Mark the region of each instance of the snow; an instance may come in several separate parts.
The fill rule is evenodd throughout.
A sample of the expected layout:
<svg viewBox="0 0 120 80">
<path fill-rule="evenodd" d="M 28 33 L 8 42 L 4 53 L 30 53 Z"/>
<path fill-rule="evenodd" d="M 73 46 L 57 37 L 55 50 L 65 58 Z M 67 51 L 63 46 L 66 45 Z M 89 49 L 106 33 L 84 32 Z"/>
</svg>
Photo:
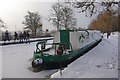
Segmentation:
<svg viewBox="0 0 120 80">
<path fill-rule="evenodd" d="M 107 39 L 105 34 L 104 38 L 105 38 L 100 44 L 91 50 L 83 56 L 79 58 L 75 61 L 73 62 L 67 67 L 63 70 L 62 71 L 62 76 L 60 75 L 60 71 L 57 70 L 59 69 L 50 70 L 46 70 L 38 72 L 33 72 L 31 67 L 31 63 L 33 55 L 34 49 L 35 51 L 35 46 L 37 42 L 33 42 L 29 44 L 18 44 L 12 45 L 0 46 L 0 65 L 2 64 L 2 66 L 0 66 L 0 74 L 0 78 L 4 77 L 5 78 L 43 78 L 47 77 L 51 75 L 51 78 L 117 78 L 118 76 L 118 34 L 116 31 L 113 36 L 113 34 Z M 51 43 L 54 41 L 47 41 Z M 47 47 L 52 47 L 50 46 L 49 46 Z M 57 71 L 59 72 L 56 72 Z M 53 74 L 54 73 L 56 74 Z"/>
<path fill-rule="evenodd" d="M 43 53 L 46 53 L 44 54 L 54 55 L 54 49 L 52 49 Z"/>
<path fill-rule="evenodd" d="M 49 51 L 44 52 L 44 54 L 54 55 L 54 49 L 50 49 Z M 46 50 L 48 48 L 52 48 L 52 45 L 46 45 Z M 49 40 L 45 43 L 53 43 L 53 40 Z M 37 46 L 40 48 L 38 49 L 41 49 L 41 45 Z M 36 51 L 36 48 L 35 49 Z"/>
<path fill-rule="evenodd" d="M 99 40 L 102 36 L 102 35 L 99 31 L 93 30 L 95 31 L 88 30 L 89 32 L 89 37 L 87 36 L 85 36 L 85 38 L 83 42 L 81 41 L 80 40 L 79 48 L 81 48 L 85 46 L 86 45 L 87 45 L 96 40 Z"/>
<path fill-rule="evenodd" d="M 41 40 L 46 39 L 50 39 L 54 37 L 45 37 L 43 38 L 30 38 L 30 41 Z M 5 43 L 9 43 L 18 42 L 21 40 L 15 40 L 17 41 L 11 40 L 9 41 L 5 41 Z M 0 43 L 4 43 L 4 41 L 0 41 Z"/>
<path fill-rule="evenodd" d="M 47 43 L 53 43 L 53 40 L 48 40 Z M 52 47 L 52 45 L 47 45 L 46 48 L 48 48 Z"/>
<path fill-rule="evenodd" d="M 35 72 L 31 71 L 32 67 L 31 69 L 31 63 L 32 59 L 35 46 L 37 42 L 32 42 L 34 43 L 26 44 L 18 44 L 14 45 L 2 46 L 2 56 L 3 60 L 2 64 L 3 68 L 2 66 L 3 73 L 2 71 L 2 77 L 7 78 L 45 78 L 45 77 L 50 75 L 57 71 L 56 69 L 54 70 L 46 70 L 39 72 Z"/>
<path fill-rule="evenodd" d="M 79 58 L 68 66 L 68 67 L 63 70 L 62 71 L 62 75 L 60 75 L 60 70 L 54 74 L 50 76 L 52 77 L 50 78 L 118 78 L 118 33 L 116 33 L 118 32 L 114 33 L 114 35 L 111 35 L 110 38 L 106 39 L 106 35 L 104 36 L 105 40 L 104 40 L 97 46 L 93 49 L 83 56 Z"/>
<path fill-rule="evenodd" d="M 47 40 L 46 44 L 47 43 L 53 43 L 53 40 Z M 52 46 L 53 45 L 48 45 L 44 48 L 48 49 L 46 48 L 51 48 Z M 41 49 L 41 43 L 39 46 L 38 44 L 38 48 Z M 36 48 L 35 47 L 35 49 L 36 49 Z"/>
</svg>

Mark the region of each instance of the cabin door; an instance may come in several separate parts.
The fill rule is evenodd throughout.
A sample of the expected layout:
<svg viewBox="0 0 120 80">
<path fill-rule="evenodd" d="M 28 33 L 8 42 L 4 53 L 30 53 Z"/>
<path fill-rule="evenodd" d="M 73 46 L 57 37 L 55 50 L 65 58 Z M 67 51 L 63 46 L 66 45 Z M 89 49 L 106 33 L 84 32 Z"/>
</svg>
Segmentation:
<svg viewBox="0 0 120 80">
<path fill-rule="evenodd" d="M 67 45 L 65 45 L 67 49 L 70 49 L 69 45 L 70 41 L 69 30 L 60 30 L 60 41 L 61 43 L 65 43 Z"/>
</svg>

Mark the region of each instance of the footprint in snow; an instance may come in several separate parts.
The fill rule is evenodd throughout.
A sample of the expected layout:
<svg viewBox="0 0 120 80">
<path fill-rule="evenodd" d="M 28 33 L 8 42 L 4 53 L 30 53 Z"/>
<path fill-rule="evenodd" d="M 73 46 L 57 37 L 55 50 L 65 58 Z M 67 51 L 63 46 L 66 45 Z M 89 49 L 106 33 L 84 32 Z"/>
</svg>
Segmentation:
<svg viewBox="0 0 120 80">
<path fill-rule="evenodd" d="M 103 66 L 101 65 L 96 65 L 96 67 L 101 68 Z"/>
</svg>

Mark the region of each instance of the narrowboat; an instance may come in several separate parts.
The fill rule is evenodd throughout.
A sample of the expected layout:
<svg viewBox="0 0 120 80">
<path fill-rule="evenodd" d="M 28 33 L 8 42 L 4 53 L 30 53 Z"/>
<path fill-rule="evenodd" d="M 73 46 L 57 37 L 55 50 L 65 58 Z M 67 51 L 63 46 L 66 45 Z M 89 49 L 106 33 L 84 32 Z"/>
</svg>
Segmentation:
<svg viewBox="0 0 120 80">
<path fill-rule="evenodd" d="M 82 31 L 66 30 L 60 30 L 56 32 L 53 38 L 53 43 L 48 43 L 45 41 L 41 41 L 36 44 L 36 49 L 33 54 L 33 58 L 32 65 L 33 68 L 38 68 L 46 70 L 51 69 L 56 69 L 60 68 L 65 67 L 69 64 L 76 60 L 78 58 L 83 55 L 96 46 L 102 41 L 102 36 L 100 32 L 98 31 L 86 31 L 88 30 Z M 51 45 L 51 47 L 47 48 L 45 48 L 49 45 Z"/>
</svg>

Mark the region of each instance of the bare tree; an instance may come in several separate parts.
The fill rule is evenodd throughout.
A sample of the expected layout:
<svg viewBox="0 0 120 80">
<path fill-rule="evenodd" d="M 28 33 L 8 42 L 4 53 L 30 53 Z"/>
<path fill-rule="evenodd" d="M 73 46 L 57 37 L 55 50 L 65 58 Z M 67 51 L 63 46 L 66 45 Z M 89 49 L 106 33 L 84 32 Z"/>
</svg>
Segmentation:
<svg viewBox="0 0 120 80">
<path fill-rule="evenodd" d="M 53 4 L 51 12 L 51 17 L 49 19 L 52 23 L 57 29 L 58 30 L 60 30 L 64 28 L 65 29 L 69 27 L 74 27 L 76 24 L 76 19 L 74 18 L 73 11 L 70 7 L 66 6 L 65 3 L 61 2 L 63 3 L 58 3 L 60 2 Z"/>
<path fill-rule="evenodd" d="M 60 30 L 61 28 L 61 22 L 62 18 L 60 17 L 62 17 L 61 13 L 62 15 L 61 9 L 62 11 L 62 6 L 59 2 L 54 4 L 53 3 L 51 10 L 51 17 L 49 19 L 53 25 L 58 29 L 56 30 Z"/>
<path fill-rule="evenodd" d="M 28 13 L 25 17 L 25 21 L 23 21 L 23 24 L 26 26 L 25 29 L 29 29 L 33 31 L 32 32 L 36 34 L 36 29 L 41 26 L 42 26 L 42 22 L 41 19 L 42 17 L 37 13 L 39 12 L 32 12 L 28 11 Z"/>
<path fill-rule="evenodd" d="M 112 12 L 113 8 L 117 5 L 117 7 L 118 7 L 117 3 L 118 5 L 118 2 L 114 0 L 102 0 L 98 2 L 96 1 L 98 0 L 84 0 L 84 2 L 77 2 L 77 1 L 74 3 L 74 7 L 79 9 L 79 12 L 85 12 L 87 17 L 89 14 L 90 16 L 90 17 L 94 15 L 103 13 L 107 11 L 109 16 L 111 16 L 112 16 Z M 110 29 L 112 26 L 112 21 L 111 23 L 112 19 L 111 17 L 110 17 L 109 21 L 110 21 L 109 27 L 107 32 L 109 33 L 112 32 Z"/>
<path fill-rule="evenodd" d="M 114 8 L 116 4 L 117 6 L 118 2 L 114 0 L 103 0 L 105 1 L 102 0 L 98 2 L 96 1 L 98 0 L 84 0 L 84 2 L 77 2 L 79 1 L 74 2 L 74 7 L 79 9 L 79 12 L 86 12 L 86 17 L 89 13 L 90 16 L 92 16 L 98 12 L 99 13 L 103 12 L 108 11 L 110 12 L 113 8 L 113 6 Z M 99 8 L 99 9 L 98 10 L 98 8 Z M 88 14 L 87 15 L 87 13 L 88 13 Z"/>
<path fill-rule="evenodd" d="M 96 30 L 100 30 L 102 33 L 107 32 L 110 30 L 113 31 L 118 31 L 118 17 L 117 13 L 119 13 L 117 11 L 113 11 L 111 12 L 111 16 L 107 14 L 109 13 L 107 10 L 106 12 L 102 13 L 104 14 L 98 15 L 98 18 L 92 21 L 89 26 L 89 29 Z M 111 22 L 110 20 L 111 18 Z M 110 25 L 111 25 L 111 26 L 110 27 Z"/>
<path fill-rule="evenodd" d="M 62 16 L 63 14 L 62 19 L 62 26 L 66 29 L 67 28 L 71 28 L 76 26 L 76 22 L 77 22 L 76 18 L 74 16 L 74 12 L 72 8 L 71 9 L 68 5 L 66 6 L 67 5 L 63 6 L 62 11 Z"/>
<path fill-rule="evenodd" d="M 6 24 L 4 23 L 2 19 L 0 19 L 0 28 L 6 28 Z"/>
</svg>

